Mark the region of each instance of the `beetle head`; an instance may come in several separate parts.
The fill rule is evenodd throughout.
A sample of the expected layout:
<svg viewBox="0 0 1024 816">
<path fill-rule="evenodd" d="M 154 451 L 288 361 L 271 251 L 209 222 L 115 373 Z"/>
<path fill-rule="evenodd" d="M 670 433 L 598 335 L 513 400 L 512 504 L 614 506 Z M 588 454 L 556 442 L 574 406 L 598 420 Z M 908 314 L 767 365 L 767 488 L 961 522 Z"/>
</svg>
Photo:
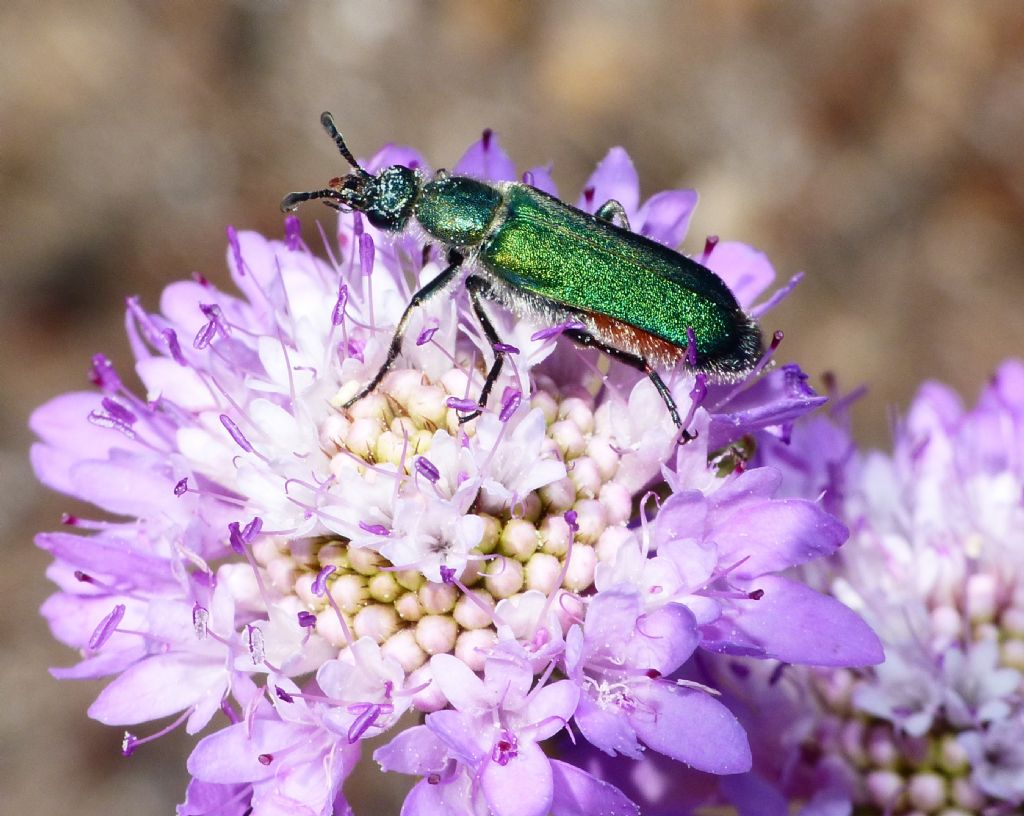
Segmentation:
<svg viewBox="0 0 1024 816">
<path fill-rule="evenodd" d="M 280 208 L 286 212 L 294 211 L 301 202 L 321 199 L 327 205 L 339 211 L 362 211 L 373 226 L 389 231 L 401 231 L 406 226 L 422 184 L 422 177 L 416 170 L 399 165 L 392 165 L 375 174 L 368 173 L 355 159 L 335 125 L 331 114 L 325 111 L 320 118 L 322 124 L 353 171 L 346 175 L 332 179 L 324 189 L 305 192 L 294 192 L 284 196 Z"/>
</svg>

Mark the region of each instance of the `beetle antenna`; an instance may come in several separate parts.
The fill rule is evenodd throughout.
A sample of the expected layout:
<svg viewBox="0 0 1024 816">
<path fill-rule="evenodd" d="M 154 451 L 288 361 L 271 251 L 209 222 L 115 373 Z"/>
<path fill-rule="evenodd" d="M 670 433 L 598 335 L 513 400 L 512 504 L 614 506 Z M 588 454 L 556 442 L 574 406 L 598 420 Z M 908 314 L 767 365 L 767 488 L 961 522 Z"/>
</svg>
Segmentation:
<svg viewBox="0 0 1024 816">
<path fill-rule="evenodd" d="M 366 176 L 370 175 L 356 160 L 344 141 L 343 137 L 336 127 L 332 114 L 325 110 L 321 115 L 321 124 L 335 143 L 344 159 L 348 162 L 358 175 Z"/>
<path fill-rule="evenodd" d="M 330 188 L 325 188 L 316 191 L 300 192 L 293 192 L 286 195 L 282 200 L 280 206 L 282 212 L 291 212 L 295 211 L 300 203 L 307 201 L 321 199 L 333 199 L 347 204 L 345 197 L 338 191 Z"/>
</svg>

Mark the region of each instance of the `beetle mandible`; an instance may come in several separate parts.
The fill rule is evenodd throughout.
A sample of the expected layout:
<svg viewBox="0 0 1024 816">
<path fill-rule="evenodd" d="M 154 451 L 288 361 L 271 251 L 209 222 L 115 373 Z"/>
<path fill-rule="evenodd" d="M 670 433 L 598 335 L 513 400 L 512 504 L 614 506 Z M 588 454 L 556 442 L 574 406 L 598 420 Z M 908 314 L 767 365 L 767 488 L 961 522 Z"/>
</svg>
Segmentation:
<svg viewBox="0 0 1024 816">
<path fill-rule="evenodd" d="M 478 410 L 459 416 L 462 423 L 480 414 L 498 378 L 507 352 L 485 311 L 483 300 L 496 301 L 517 315 L 553 322 L 575 321 L 586 328 L 564 331 L 579 346 L 596 348 L 649 376 L 662 398 L 675 425 L 683 427 L 673 396 L 654 367 L 680 364 L 718 380 L 739 380 L 751 371 L 762 353 L 759 325 L 742 310 L 731 291 L 715 273 L 690 258 L 631 230 L 622 204 L 610 199 L 591 215 L 523 182 L 489 183 L 440 170 L 428 181 L 420 171 L 396 164 L 370 174 L 354 158 L 328 111 L 320 121 L 353 171 L 320 190 L 287 194 L 281 202 L 282 211 L 293 211 L 301 202 L 319 199 L 336 209 L 360 211 L 374 227 L 397 234 L 407 229 L 414 218 L 426 234 L 448 248 L 448 267 L 414 294 L 397 325 L 384 362 L 372 379 L 342 407 L 347 408 L 376 389 L 400 353 L 406 328 L 415 309 L 457 282 L 460 266 L 468 259 L 475 267 L 465 282 L 471 306 L 495 355 L 478 398 Z"/>
</svg>

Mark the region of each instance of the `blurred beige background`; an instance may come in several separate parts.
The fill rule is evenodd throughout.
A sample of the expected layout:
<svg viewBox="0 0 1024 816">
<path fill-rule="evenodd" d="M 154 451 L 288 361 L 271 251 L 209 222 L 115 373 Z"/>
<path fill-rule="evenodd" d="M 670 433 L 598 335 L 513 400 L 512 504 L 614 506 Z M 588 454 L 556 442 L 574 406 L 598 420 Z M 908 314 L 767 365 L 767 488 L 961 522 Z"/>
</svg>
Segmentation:
<svg viewBox="0 0 1024 816">
<path fill-rule="evenodd" d="M 769 253 L 782 279 L 806 269 L 807 280 L 765 325 L 787 331 L 779 359 L 799 361 L 814 377 L 832 369 L 848 387 L 867 381 L 872 390 L 859 406 L 856 428 L 864 441 L 885 445 L 889 406 L 904 406 L 922 377 L 948 380 L 971 398 L 1001 357 L 1024 352 L 1024 11 L 1019 2 L 865 2 L 777 3 L 441 1 L 166 2 L 7 0 L 0 11 L 0 230 L 0 345 L 3 355 L 0 395 L 0 531 L 4 546 L 0 731 L 0 799 L 5 813 L 167 814 L 182 796 L 188 740 L 175 735 L 125 760 L 118 756 L 120 732 L 88 721 L 83 713 L 100 686 L 55 682 L 45 668 L 73 660 L 52 642 L 36 611 L 49 590 L 42 574 L 47 560 L 30 545 L 33 531 L 53 527 L 71 504 L 36 487 L 26 463 L 26 417 L 34 406 L 61 391 L 83 387 L 90 354 L 102 350 L 128 368 L 121 312 L 124 295 L 139 293 L 152 308 L 162 286 L 195 270 L 223 284 L 225 225 L 281 234 L 280 197 L 286 191 L 317 186 L 343 168 L 317 122 L 321 109 L 333 110 L 357 155 L 367 156 L 388 139 L 417 145 L 435 166 L 451 165 L 486 125 L 494 128 L 520 167 L 551 161 L 562 192 L 570 200 L 610 145 L 624 144 L 636 160 L 645 195 L 670 186 L 696 186 L 703 198 L 686 246 L 695 252 L 709 233 L 748 241 Z M 393 787 L 371 777 L 358 794 L 361 815 L 397 813 Z"/>
</svg>

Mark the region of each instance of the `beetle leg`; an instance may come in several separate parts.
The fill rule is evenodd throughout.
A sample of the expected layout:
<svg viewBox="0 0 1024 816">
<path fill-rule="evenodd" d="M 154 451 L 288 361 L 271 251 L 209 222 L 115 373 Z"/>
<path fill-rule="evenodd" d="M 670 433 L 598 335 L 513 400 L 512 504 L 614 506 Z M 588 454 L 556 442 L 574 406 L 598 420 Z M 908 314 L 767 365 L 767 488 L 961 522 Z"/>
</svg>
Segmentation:
<svg viewBox="0 0 1024 816">
<path fill-rule="evenodd" d="M 405 332 L 412 314 L 414 310 L 449 286 L 454 279 L 464 259 L 461 254 L 451 250 L 448 256 L 449 266 L 436 277 L 417 291 L 410 300 L 395 330 L 385 361 L 370 382 L 353 397 L 341 407 L 348 408 L 374 390 L 392 367 L 401 350 Z"/>
<path fill-rule="evenodd" d="M 615 224 L 616 216 L 619 220 L 619 225 L 627 230 L 631 229 L 626 211 L 621 203 L 614 199 L 609 199 L 597 209 L 594 216 L 600 219 Z"/>
<path fill-rule="evenodd" d="M 581 330 L 566 330 L 565 335 L 574 342 L 583 347 L 593 347 L 602 351 L 618 361 L 644 373 L 649 377 L 665 403 L 671 417 L 676 427 L 682 429 L 682 422 L 676 405 L 668 388 L 660 376 L 647 360 L 641 357 L 603 343 L 591 334 Z"/>
<path fill-rule="evenodd" d="M 479 409 L 459 417 L 459 422 L 464 423 L 478 416 L 486 406 L 489 395 L 502 369 L 505 353 L 495 348 L 501 341 L 483 306 L 482 301 L 487 296 L 488 288 L 486 281 L 482 277 L 470 275 L 465 282 L 473 310 L 484 332 L 486 338 L 491 345 L 495 355 L 494 361 L 486 376 L 478 401 Z"/>
</svg>

